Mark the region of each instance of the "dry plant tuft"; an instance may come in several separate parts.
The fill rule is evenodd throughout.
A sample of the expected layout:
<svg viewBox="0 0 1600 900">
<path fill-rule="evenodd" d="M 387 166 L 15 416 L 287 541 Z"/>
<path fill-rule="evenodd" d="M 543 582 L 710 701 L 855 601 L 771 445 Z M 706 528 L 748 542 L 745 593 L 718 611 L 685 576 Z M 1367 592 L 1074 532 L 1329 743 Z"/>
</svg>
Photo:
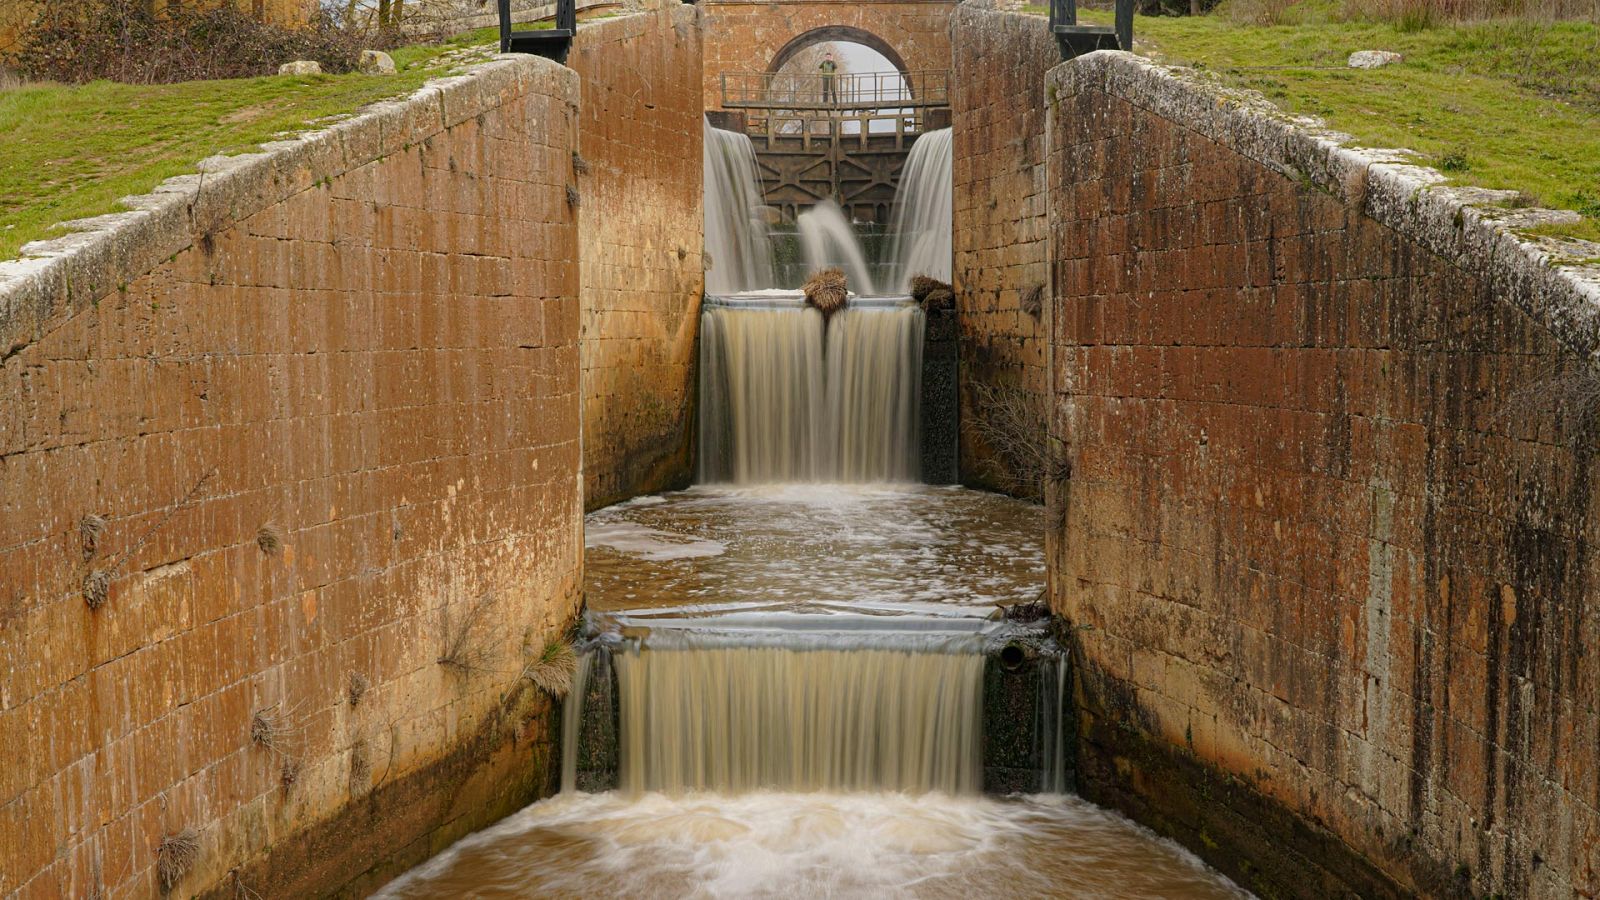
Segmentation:
<svg viewBox="0 0 1600 900">
<path fill-rule="evenodd" d="M 255 539 L 258 547 L 263 554 L 271 556 L 280 554 L 283 547 L 283 528 L 270 520 L 259 527 Z"/>
<path fill-rule="evenodd" d="M 83 556 L 85 560 L 92 558 L 98 551 L 99 545 L 107 526 L 106 518 L 96 514 L 88 514 L 81 519 L 79 525 L 79 531 Z"/>
<path fill-rule="evenodd" d="M 174 834 L 169 834 L 163 837 L 157 849 L 157 867 L 159 880 L 164 892 L 170 892 L 190 870 L 198 859 L 200 851 L 199 833 L 194 828 L 185 828 Z"/>
<path fill-rule="evenodd" d="M 286 753 L 288 745 L 299 732 L 299 728 L 292 710 L 280 710 L 278 703 L 255 711 L 252 718 L 250 732 L 252 743 L 276 753 Z"/>
<path fill-rule="evenodd" d="M 485 592 L 464 609 L 452 615 L 452 609 L 456 604 L 446 603 L 440 612 L 444 638 L 438 663 L 464 676 L 488 670 L 493 657 L 486 621 L 494 601 L 493 592 Z"/>
<path fill-rule="evenodd" d="M 85 577 L 82 590 L 84 601 L 91 611 L 97 610 L 104 605 L 108 598 L 111 579 L 111 573 L 103 568 L 89 571 Z"/>
<path fill-rule="evenodd" d="M 579 207 L 581 202 L 581 198 L 578 189 L 571 184 L 566 187 L 566 200 L 569 207 L 575 209 Z"/>
<path fill-rule="evenodd" d="M 949 284 L 925 275 L 917 275 L 911 281 L 911 295 L 914 301 L 921 305 L 925 312 L 931 312 L 953 308 L 955 304 L 953 289 Z"/>
<path fill-rule="evenodd" d="M 847 281 L 844 273 L 839 268 L 827 268 L 814 273 L 805 283 L 803 289 L 807 304 L 820 310 L 825 323 L 836 313 L 845 307 L 848 297 Z"/>
<path fill-rule="evenodd" d="M 351 671 L 349 675 L 347 691 L 348 703 L 353 708 L 359 706 L 364 696 L 370 688 L 370 680 L 364 673 Z"/>
<path fill-rule="evenodd" d="M 585 159 L 580 155 L 578 151 L 574 150 L 571 155 L 573 171 L 579 175 L 587 174 L 589 170 L 589 165 Z"/>
<path fill-rule="evenodd" d="M 577 657 L 571 645 L 559 639 L 551 639 L 546 642 L 538 657 L 525 667 L 523 675 L 537 687 L 553 697 L 563 697 L 570 691 L 577 668 Z"/>
<path fill-rule="evenodd" d="M 1031 285 L 1020 297 L 1020 307 L 1024 313 L 1035 319 L 1039 319 L 1042 315 L 1043 305 L 1043 298 L 1045 287 L 1042 283 Z"/>
<path fill-rule="evenodd" d="M 147 529 L 128 547 L 102 568 L 90 570 L 86 575 L 83 586 L 83 597 L 91 610 L 98 610 L 108 598 L 110 583 L 119 569 L 130 559 L 137 555 L 151 538 L 162 530 L 178 512 L 192 505 L 197 501 L 204 487 L 217 472 L 217 468 L 212 468 L 193 485 L 190 490 L 162 515 L 151 527 Z"/>
<path fill-rule="evenodd" d="M 987 461 L 988 472 L 1010 492 L 1020 497 L 1037 501 L 1042 498 L 1044 481 L 1047 475 L 1056 474 L 1056 467 L 1051 464 L 1048 449 L 1043 400 L 1036 393 L 1009 386 L 996 386 L 978 383 L 972 386 L 972 424 L 979 437 L 995 454 Z"/>
</svg>

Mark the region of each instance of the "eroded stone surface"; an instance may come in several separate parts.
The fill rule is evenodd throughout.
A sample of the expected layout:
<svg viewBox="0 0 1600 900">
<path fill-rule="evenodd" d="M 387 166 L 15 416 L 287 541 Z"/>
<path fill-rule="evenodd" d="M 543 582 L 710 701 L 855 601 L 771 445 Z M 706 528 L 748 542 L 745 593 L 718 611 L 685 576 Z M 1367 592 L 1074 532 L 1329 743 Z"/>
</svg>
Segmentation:
<svg viewBox="0 0 1600 900">
<path fill-rule="evenodd" d="M 561 633 L 578 607 L 581 534 L 576 218 L 552 173 L 569 166 L 576 143 L 576 77 L 551 63 L 527 57 L 497 62 L 255 155 L 216 159 L 128 204 L 135 210 L 72 223 L 79 231 L 25 248 L 30 257 L 0 265 L 0 661 L 0 894 L 30 896 L 156 895 L 156 851 L 162 836 L 190 826 L 200 832 L 201 856 L 174 893 L 251 891 L 268 897 L 357 892 L 414 863 L 422 848 L 480 825 L 546 790 L 550 703 L 517 687 L 524 645 Z M 260 711 L 279 717 L 275 747 L 251 738 Z M 104 603 L 91 611 L 83 595 L 90 580 L 109 583 Z M 81 522 L 91 514 L 105 521 L 88 551 Z M 356 704 L 346 690 L 354 673 L 370 685 Z"/>
<path fill-rule="evenodd" d="M 1457 187 L 1399 155 L 1356 150 L 1248 95 L 1123 54 L 1095 53 L 1052 72 L 1048 197 L 1057 308 L 1052 325 L 1053 436 L 1069 449 L 1073 475 L 1052 496 L 1052 603 L 1072 624 L 1086 697 L 1083 789 L 1177 836 L 1263 895 L 1305 896 L 1475 893 L 1525 897 L 1583 896 L 1598 891 L 1596 773 L 1600 770 L 1599 671 L 1590 653 L 1600 622 L 1581 600 L 1596 593 L 1587 554 L 1597 535 L 1590 467 L 1597 385 L 1596 267 L 1514 230 L 1551 214 L 1502 209 L 1505 198 Z M 1217 846 L 1261 847 L 1248 864 Z"/>
</svg>

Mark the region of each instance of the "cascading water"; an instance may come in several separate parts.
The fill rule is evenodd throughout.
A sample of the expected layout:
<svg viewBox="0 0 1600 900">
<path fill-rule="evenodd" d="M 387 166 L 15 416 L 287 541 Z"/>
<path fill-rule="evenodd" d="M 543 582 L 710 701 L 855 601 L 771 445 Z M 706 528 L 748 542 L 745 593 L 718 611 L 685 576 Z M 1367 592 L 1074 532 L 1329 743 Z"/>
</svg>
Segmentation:
<svg viewBox="0 0 1600 900">
<path fill-rule="evenodd" d="M 947 128 L 926 132 L 913 145 L 901 177 L 891 228 L 891 271 L 901 292 L 908 292 L 912 277 L 926 275 L 947 283 L 951 282 L 953 204 L 952 155 L 952 130 Z"/>
<path fill-rule="evenodd" d="M 859 295 L 872 296 L 877 295 L 877 289 L 859 239 L 840 207 L 832 201 L 823 200 L 797 217 L 797 225 L 808 272 L 812 272 L 829 267 L 837 267 L 844 271 L 850 290 Z"/>
<path fill-rule="evenodd" d="M 704 126 L 703 158 L 704 174 L 704 231 L 705 249 L 710 258 L 706 274 L 706 292 L 713 294 L 726 294 L 770 288 L 774 283 L 772 256 L 754 147 L 747 136 L 713 127 L 708 122 Z"/>
<path fill-rule="evenodd" d="M 977 793 L 980 785 L 981 690 L 984 661 L 980 637 L 891 633 L 862 636 L 796 634 L 779 630 L 733 635 L 684 631 L 655 633 L 615 656 L 620 692 L 620 788 L 627 793 L 705 791 L 937 791 L 954 795 Z"/>
<path fill-rule="evenodd" d="M 561 714 L 561 793 L 466 839 L 383 890 L 388 897 L 791 896 L 887 897 L 1086 896 L 1113 898 L 1238 896 L 1229 882 L 1126 820 L 1058 792 L 1071 788 L 1069 668 L 1039 611 L 1019 606 L 1041 591 L 1043 520 L 1037 507 L 980 492 L 918 484 L 923 310 L 899 299 L 862 300 L 875 285 L 840 209 L 825 203 L 799 217 L 810 266 L 841 265 L 858 296 L 828 321 L 793 296 L 767 292 L 774 274 L 754 156 L 748 138 L 706 127 L 707 298 L 701 318 L 699 487 L 597 510 L 587 519 L 584 649 Z M 950 280 L 950 141 L 948 131 L 925 134 L 913 148 L 896 210 L 893 281 L 901 286 L 915 274 Z"/>
<path fill-rule="evenodd" d="M 897 304 L 885 307 L 857 306 L 837 314 L 825 329 L 821 313 L 795 303 L 737 307 L 707 302 L 701 320 L 700 482 L 749 483 L 811 481 L 852 482 L 903 482 L 916 480 L 919 472 L 920 380 L 924 317 L 919 307 Z"/>
</svg>

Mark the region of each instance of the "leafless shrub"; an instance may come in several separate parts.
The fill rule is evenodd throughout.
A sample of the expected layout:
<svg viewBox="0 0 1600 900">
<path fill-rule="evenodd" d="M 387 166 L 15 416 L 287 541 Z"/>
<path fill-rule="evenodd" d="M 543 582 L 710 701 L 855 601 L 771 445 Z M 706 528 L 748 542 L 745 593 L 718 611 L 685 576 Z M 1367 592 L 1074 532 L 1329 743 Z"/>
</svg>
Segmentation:
<svg viewBox="0 0 1600 900">
<path fill-rule="evenodd" d="M 978 437 L 992 450 L 992 456 L 985 463 L 989 474 L 1009 492 L 1021 497 L 1037 501 L 1042 498 L 1045 478 L 1053 469 L 1048 449 L 1044 403 L 1039 393 L 1015 387 L 974 383 L 971 388 L 973 427 Z"/>
<path fill-rule="evenodd" d="M 563 697 L 569 692 L 577 669 L 577 657 L 571 645 L 559 639 L 551 639 L 545 643 L 539 655 L 524 668 L 523 675 L 537 687 L 553 697 Z"/>
<path fill-rule="evenodd" d="M 84 560 L 92 558 L 98 550 L 100 541 L 103 536 L 107 526 L 106 518 L 96 514 L 88 514 L 81 519 L 79 525 L 79 533 Z"/>
<path fill-rule="evenodd" d="M 1039 283 L 1031 286 L 1023 292 L 1020 298 L 1020 307 L 1024 313 L 1035 319 L 1039 319 L 1042 315 L 1045 284 Z"/>
<path fill-rule="evenodd" d="M 39 12 L 22 30 L 12 62 L 24 76 L 41 80 L 80 83 L 100 79 L 142 84 L 274 74 L 281 63 L 302 59 L 317 59 L 328 72 L 350 72 L 358 67 L 361 49 L 398 46 L 399 36 L 393 28 L 368 31 L 337 27 L 328 16 L 319 16 L 309 26 L 293 28 L 262 22 L 231 4 L 152 3 L 147 0 L 78 0 L 39 4 Z"/>
<path fill-rule="evenodd" d="M 371 783 L 372 765 L 370 748 L 364 736 L 359 739 L 352 745 L 350 753 L 350 794 L 355 795 L 365 794 Z"/>
<path fill-rule="evenodd" d="M 237 868 L 229 872 L 232 888 L 232 893 L 234 900 L 260 900 L 261 895 L 246 885 Z"/>
<path fill-rule="evenodd" d="M 347 691 L 348 704 L 353 708 L 359 706 L 364 696 L 370 688 L 370 680 L 364 673 L 351 671 L 349 675 Z"/>
<path fill-rule="evenodd" d="M 463 610 L 451 611 L 458 604 L 448 603 L 441 609 L 441 619 L 444 638 L 438 663 L 464 676 L 488 670 L 493 656 L 486 621 L 494 603 L 493 592 L 485 592 Z"/>
<path fill-rule="evenodd" d="M 580 194 L 575 186 L 571 185 L 566 185 L 566 200 L 569 207 L 575 209 L 579 207 L 581 200 Z"/>
<path fill-rule="evenodd" d="M 589 165 L 585 159 L 580 155 L 578 151 L 574 150 L 571 155 L 572 165 L 573 170 L 576 174 L 581 175 L 587 174 L 589 170 Z"/>
<path fill-rule="evenodd" d="M 827 268 L 812 274 L 802 287 L 807 304 L 819 310 L 825 322 L 845 306 L 848 299 L 847 282 L 845 274 L 839 268 Z"/>
<path fill-rule="evenodd" d="M 280 525 L 269 521 L 259 527 L 256 536 L 256 542 L 258 547 L 263 554 L 271 556 L 281 553 L 283 545 L 283 531 Z"/>
<path fill-rule="evenodd" d="M 164 892 L 170 892 L 192 868 L 200 853 L 199 833 L 194 828 L 185 828 L 176 833 L 165 835 L 161 840 L 157 850 L 157 868 L 159 881 Z"/>
<path fill-rule="evenodd" d="M 1537 379 L 1511 394 L 1495 413 L 1494 420 L 1507 425 L 1513 417 L 1549 416 L 1554 419 L 1560 441 L 1575 452 L 1593 429 L 1600 411 L 1600 374 L 1586 368 Z"/>
</svg>

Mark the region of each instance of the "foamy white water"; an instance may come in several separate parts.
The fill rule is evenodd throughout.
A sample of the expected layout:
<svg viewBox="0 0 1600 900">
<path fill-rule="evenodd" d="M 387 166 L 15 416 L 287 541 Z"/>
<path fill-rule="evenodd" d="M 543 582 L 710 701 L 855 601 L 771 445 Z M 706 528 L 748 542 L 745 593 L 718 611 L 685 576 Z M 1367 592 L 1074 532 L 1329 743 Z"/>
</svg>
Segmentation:
<svg viewBox="0 0 1600 900">
<path fill-rule="evenodd" d="M 952 131 L 947 128 L 927 132 L 916 141 L 910 153 L 899 185 L 890 233 L 892 238 L 890 261 L 899 292 L 909 292 L 911 278 L 926 275 L 948 283 L 952 275 L 952 228 L 953 224 Z"/>
<path fill-rule="evenodd" d="M 593 512 L 585 520 L 591 536 L 586 561 L 586 598 L 591 609 L 740 604 L 775 606 L 822 603 L 853 606 L 956 605 L 981 609 L 1037 599 L 1044 583 L 1042 508 L 996 494 L 953 487 L 902 485 L 792 484 L 788 485 L 706 486 L 632 501 Z M 723 547 L 717 555 L 693 556 L 672 553 L 671 548 L 698 546 L 711 541 Z M 646 545 L 609 537 L 637 528 L 654 535 Z"/>
<path fill-rule="evenodd" d="M 753 145 L 747 136 L 714 128 L 708 122 L 704 126 L 703 163 L 704 191 L 704 241 L 710 264 L 706 272 L 707 293 L 724 294 L 774 287 L 773 252 L 764 216 L 764 202 Z"/>
<path fill-rule="evenodd" d="M 869 268 L 858 236 L 839 206 L 831 200 L 822 200 L 796 218 L 808 275 L 829 267 L 837 267 L 844 271 L 849 289 L 858 295 L 871 296 L 877 293 L 874 279 Z"/>
<path fill-rule="evenodd" d="M 924 316 L 918 307 L 846 308 L 825 329 L 821 315 L 814 309 L 791 306 L 738 308 L 707 303 L 701 318 L 700 482 L 915 482 L 919 474 L 920 390 Z"/>
<path fill-rule="evenodd" d="M 592 897 L 653 898 L 1061 898 L 1235 898 L 1248 896 L 1190 854 L 1120 816 L 1069 796 L 1005 799 L 893 794 L 763 794 L 693 794 L 675 797 L 652 793 L 631 801 L 617 794 L 566 794 L 530 806 L 497 825 L 466 838 L 380 892 L 379 897 L 569 898 Z"/>
</svg>

